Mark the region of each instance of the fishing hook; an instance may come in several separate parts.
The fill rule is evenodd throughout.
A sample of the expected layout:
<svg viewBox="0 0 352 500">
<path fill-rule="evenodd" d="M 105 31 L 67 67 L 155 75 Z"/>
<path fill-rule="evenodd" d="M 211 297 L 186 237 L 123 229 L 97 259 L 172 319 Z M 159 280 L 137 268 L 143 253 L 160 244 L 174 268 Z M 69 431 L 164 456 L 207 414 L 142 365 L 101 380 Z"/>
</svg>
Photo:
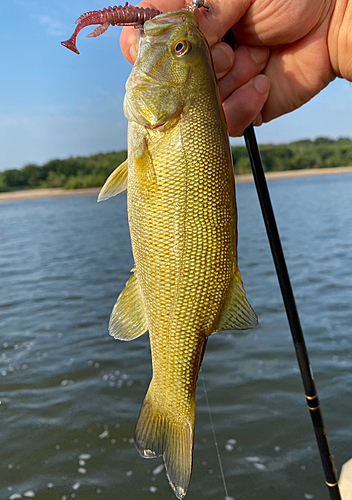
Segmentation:
<svg viewBox="0 0 352 500">
<path fill-rule="evenodd" d="M 205 5 L 205 1 L 203 0 L 192 0 L 192 5 L 194 9 L 204 8 L 208 13 L 210 11 L 210 7 Z"/>
</svg>

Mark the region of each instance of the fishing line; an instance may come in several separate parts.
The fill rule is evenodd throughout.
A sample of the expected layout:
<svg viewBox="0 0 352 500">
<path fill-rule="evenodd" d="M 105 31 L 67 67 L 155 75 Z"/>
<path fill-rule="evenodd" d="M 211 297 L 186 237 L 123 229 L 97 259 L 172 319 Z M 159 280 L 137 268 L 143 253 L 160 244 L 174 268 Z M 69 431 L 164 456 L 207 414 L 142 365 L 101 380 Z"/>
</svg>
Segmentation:
<svg viewBox="0 0 352 500">
<path fill-rule="evenodd" d="M 229 497 L 228 492 L 227 486 L 222 463 L 218 444 L 216 436 L 215 429 L 212 416 L 209 402 L 203 374 L 202 368 L 200 368 L 200 372 L 202 381 L 206 404 L 208 411 L 210 423 L 216 451 L 221 475 L 223 483 L 225 494 L 225 500 L 233 500 L 232 497 Z"/>
</svg>

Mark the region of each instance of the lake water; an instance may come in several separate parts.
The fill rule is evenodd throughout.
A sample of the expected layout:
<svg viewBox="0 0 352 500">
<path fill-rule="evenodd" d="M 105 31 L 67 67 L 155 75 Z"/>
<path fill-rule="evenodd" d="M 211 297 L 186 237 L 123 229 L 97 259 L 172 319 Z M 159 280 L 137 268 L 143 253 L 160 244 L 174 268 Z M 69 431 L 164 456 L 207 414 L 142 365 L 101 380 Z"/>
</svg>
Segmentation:
<svg viewBox="0 0 352 500">
<path fill-rule="evenodd" d="M 107 324 L 112 307 L 133 266 L 126 214 L 126 196 L 122 195 L 98 205 L 95 196 L 5 202 L 0 204 L 0 451 L 0 499 L 33 498 L 44 500 L 138 500 L 165 500 L 174 498 L 161 467 L 161 459 L 149 461 L 140 458 L 132 442 L 135 423 L 152 373 L 147 335 L 129 343 L 116 341 L 108 335 Z M 237 500 L 329 499 L 274 268 L 253 183 L 238 184 L 240 266 L 248 296 L 259 317 L 260 325 L 255 331 L 218 333 L 209 340 L 203 366 L 204 378 L 230 496 Z M 269 185 L 320 399 L 328 435 L 338 471 L 352 455 L 352 174 L 269 181 Z M 198 384 L 194 468 L 187 500 L 224 499 L 224 493 L 201 378 Z"/>
</svg>

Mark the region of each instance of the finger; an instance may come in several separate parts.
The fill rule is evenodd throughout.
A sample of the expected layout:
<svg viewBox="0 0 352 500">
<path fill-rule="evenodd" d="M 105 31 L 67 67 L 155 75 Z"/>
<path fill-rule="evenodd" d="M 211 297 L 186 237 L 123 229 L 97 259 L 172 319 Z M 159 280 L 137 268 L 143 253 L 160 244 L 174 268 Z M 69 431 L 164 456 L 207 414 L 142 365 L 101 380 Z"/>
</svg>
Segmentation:
<svg viewBox="0 0 352 500">
<path fill-rule="evenodd" d="M 234 137 L 242 135 L 245 128 L 251 124 L 255 119 L 257 124 L 261 124 L 261 111 L 269 94 L 270 86 L 270 80 L 264 75 L 257 75 L 244 85 L 236 90 L 223 102 L 223 106 L 228 129 L 230 136 Z"/>
<path fill-rule="evenodd" d="M 126 59 L 133 65 L 138 55 L 138 30 L 132 27 L 125 27 L 122 31 L 120 38 L 120 44 L 122 52 Z"/>
<path fill-rule="evenodd" d="M 229 72 L 232 67 L 234 63 L 235 55 L 234 57 L 234 52 L 229 45 L 223 42 L 218 42 L 211 48 L 212 58 L 213 60 L 214 70 L 218 80 L 219 80 Z"/>
<path fill-rule="evenodd" d="M 246 12 L 250 7 L 254 0 L 243 0 L 239 1 L 227 0 L 209 0 L 208 3 L 210 11 L 206 13 L 205 9 L 200 9 L 198 17 L 200 28 L 207 39 L 210 46 L 214 44 L 226 34 L 228 30 L 232 28 Z"/>
<path fill-rule="evenodd" d="M 231 69 L 224 77 L 219 80 L 219 89 L 221 98 L 223 101 L 232 94 L 235 89 L 242 86 L 256 75 L 260 73 L 265 67 L 269 58 L 270 53 L 268 47 L 257 47 L 239 46 L 234 52 L 234 61 Z M 215 59 L 214 61 L 214 67 L 215 65 Z"/>
</svg>

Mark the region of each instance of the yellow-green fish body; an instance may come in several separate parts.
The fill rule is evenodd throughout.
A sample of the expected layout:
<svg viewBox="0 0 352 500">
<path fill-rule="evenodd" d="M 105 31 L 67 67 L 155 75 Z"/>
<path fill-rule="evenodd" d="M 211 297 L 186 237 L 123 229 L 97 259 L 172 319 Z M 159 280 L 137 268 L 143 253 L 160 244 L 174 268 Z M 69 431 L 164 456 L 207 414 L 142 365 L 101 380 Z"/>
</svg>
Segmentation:
<svg viewBox="0 0 352 500">
<path fill-rule="evenodd" d="M 123 189 L 127 180 L 129 221 L 135 265 L 134 273 L 115 305 L 110 322 L 110 333 L 116 338 L 130 340 L 149 330 L 154 374 L 136 426 L 135 443 L 141 455 L 148 458 L 163 455 L 170 484 L 178 498 L 185 497 L 191 473 L 195 411 L 195 391 L 198 374 L 208 337 L 219 330 L 252 328 L 257 325 L 257 318 L 246 298 L 237 262 L 237 217 L 233 168 L 226 127 L 208 46 L 193 14 L 185 10 L 159 16 L 145 23 L 140 42 L 139 55 L 126 86 L 125 113 L 129 120 L 128 171 L 126 162 L 112 174 L 103 188 L 100 198 L 105 199 Z"/>
</svg>

